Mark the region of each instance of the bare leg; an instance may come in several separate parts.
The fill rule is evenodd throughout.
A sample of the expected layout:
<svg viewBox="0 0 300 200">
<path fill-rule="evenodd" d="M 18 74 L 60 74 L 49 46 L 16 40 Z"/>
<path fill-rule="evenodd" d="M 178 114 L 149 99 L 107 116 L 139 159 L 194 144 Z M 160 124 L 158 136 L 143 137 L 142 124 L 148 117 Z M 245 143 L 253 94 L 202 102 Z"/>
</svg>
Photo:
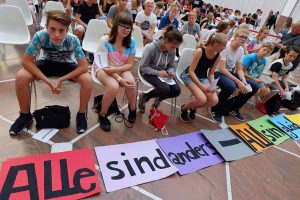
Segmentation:
<svg viewBox="0 0 300 200">
<path fill-rule="evenodd" d="M 131 111 L 137 110 L 136 109 L 136 98 L 137 100 L 136 85 L 135 80 L 131 72 L 129 71 L 125 71 L 127 72 L 123 72 L 121 75 L 122 78 L 129 80 L 131 84 L 135 85 L 135 87 L 134 88 L 126 89 L 125 87 L 125 92 L 128 99 L 129 107 Z"/>
<path fill-rule="evenodd" d="M 88 103 L 91 95 L 92 87 L 92 80 L 90 74 L 86 73 L 82 74 L 75 80 L 81 85 L 80 92 L 80 101 L 79 112 L 81 113 L 85 113 L 88 106 Z"/>
</svg>

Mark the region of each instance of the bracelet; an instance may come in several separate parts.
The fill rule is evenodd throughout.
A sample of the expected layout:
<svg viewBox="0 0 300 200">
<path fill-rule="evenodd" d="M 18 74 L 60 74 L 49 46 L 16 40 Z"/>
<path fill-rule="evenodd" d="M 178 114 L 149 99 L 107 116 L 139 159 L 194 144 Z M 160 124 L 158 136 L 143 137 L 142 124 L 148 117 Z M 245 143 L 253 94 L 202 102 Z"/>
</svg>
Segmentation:
<svg viewBox="0 0 300 200">
<path fill-rule="evenodd" d="M 123 77 L 118 77 L 117 80 L 119 83 L 120 81 L 122 78 Z"/>
</svg>

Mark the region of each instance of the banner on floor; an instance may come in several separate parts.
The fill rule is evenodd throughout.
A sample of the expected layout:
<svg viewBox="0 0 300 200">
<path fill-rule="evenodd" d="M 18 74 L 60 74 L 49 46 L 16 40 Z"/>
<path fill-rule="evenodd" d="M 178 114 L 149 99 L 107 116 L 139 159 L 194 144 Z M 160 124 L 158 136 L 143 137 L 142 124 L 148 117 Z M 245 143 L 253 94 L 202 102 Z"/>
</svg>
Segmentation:
<svg viewBox="0 0 300 200">
<path fill-rule="evenodd" d="M 81 199 L 100 192 L 101 190 L 95 167 L 93 156 L 93 150 L 89 149 L 83 149 L 81 150 L 76 150 L 67 152 L 47 154 L 10 159 L 2 163 L 2 167 L 0 177 L 0 199 L 77 199 Z"/>
<path fill-rule="evenodd" d="M 166 177 L 178 171 L 176 167 L 171 163 L 160 148 L 155 140 L 149 140 L 140 142 L 123 144 L 107 146 L 95 147 L 95 150 L 107 192 L 110 192 L 121 189 L 152 181 L 161 179 Z"/>
<path fill-rule="evenodd" d="M 299 126 L 300 126 L 300 112 L 299 114 L 289 115 L 285 115 L 285 117 L 295 124 Z"/>
<path fill-rule="evenodd" d="M 278 145 L 290 138 L 287 134 L 278 128 L 269 120 L 269 116 L 265 115 L 265 116 L 259 118 L 251 121 L 247 122 L 250 126 L 270 140 L 273 144 Z"/>
<path fill-rule="evenodd" d="M 243 124 L 235 125 L 230 125 L 229 127 L 238 135 L 257 153 L 267 149 L 273 145 L 265 136 L 261 134 L 251 127 L 246 123 L 241 123 Z"/>
<path fill-rule="evenodd" d="M 255 155 L 255 152 L 246 144 L 228 129 L 220 129 L 218 130 L 201 130 L 201 131 L 211 144 L 213 145 L 226 161 L 232 161 L 241 159 L 245 157 Z"/>
<path fill-rule="evenodd" d="M 293 123 L 286 118 L 285 119 L 285 114 L 280 114 L 280 115 L 273 117 L 270 118 L 271 123 L 272 122 L 278 127 L 286 133 L 292 138 L 295 140 L 299 140 L 300 138 L 300 127 L 297 125 Z"/>
<path fill-rule="evenodd" d="M 169 158 L 176 167 L 180 175 L 191 173 L 200 169 L 214 165 L 225 161 L 218 152 L 212 145 L 212 144 L 208 142 L 201 132 L 192 133 L 171 137 L 161 139 L 157 139 L 157 142 L 161 148 Z"/>
</svg>

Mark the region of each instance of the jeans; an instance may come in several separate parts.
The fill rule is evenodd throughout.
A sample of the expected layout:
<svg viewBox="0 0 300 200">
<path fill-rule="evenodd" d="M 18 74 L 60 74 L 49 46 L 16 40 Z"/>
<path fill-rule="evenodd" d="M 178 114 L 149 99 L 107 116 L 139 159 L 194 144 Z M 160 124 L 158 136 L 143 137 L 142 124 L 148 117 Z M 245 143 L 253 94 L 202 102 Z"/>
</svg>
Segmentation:
<svg viewBox="0 0 300 200">
<path fill-rule="evenodd" d="M 251 80 L 246 78 L 246 82 L 251 85 L 253 91 L 246 94 L 244 94 L 240 93 L 239 95 L 230 99 L 229 98 L 236 90 L 238 88 L 235 82 L 228 77 L 224 75 L 219 72 L 215 72 L 215 79 L 219 78 L 218 85 L 221 89 L 221 91 L 218 96 L 219 100 L 218 104 L 216 106 L 212 107 L 212 111 L 215 112 L 220 112 L 220 113 L 239 109 L 258 91 L 259 87 L 259 85 L 255 82 Z M 238 78 L 238 74 L 230 72 L 234 75 L 234 76 Z"/>
</svg>

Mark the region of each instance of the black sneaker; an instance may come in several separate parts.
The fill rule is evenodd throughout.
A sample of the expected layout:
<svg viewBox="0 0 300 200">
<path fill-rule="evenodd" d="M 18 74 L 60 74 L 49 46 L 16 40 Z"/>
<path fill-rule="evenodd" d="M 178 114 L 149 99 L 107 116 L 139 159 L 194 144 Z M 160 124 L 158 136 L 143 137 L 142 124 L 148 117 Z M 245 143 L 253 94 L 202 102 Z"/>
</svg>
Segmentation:
<svg viewBox="0 0 300 200">
<path fill-rule="evenodd" d="M 27 114 L 21 113 L 20 114 L 20 115 L 12 125 L 13 126 L 11 126 L 9 131 L 10 135 L 15 136 L 22 132 L 24 128 L 28 126 L 31 122 L 32 124 L 33 118 L 31 113 L 25 113 Z"/>
<path fill-rule="evenodd" d="M 194 120 L 196 116 L 196 109 L 190 109 L 190 111 L 189 116 L 190 120 Z"/>
<path fill-rule="evenodd" d="M 231 115 L 240 121 L 242 121 L 243 123 L 244 119 L 242 115 L 241 115 L 238 109 L 236 110 L 234 110 L 229 112 L 230 114 Z"/>
<path fill-rule="evenodd" d="M 87 58 L 88 61 L 91 65 L 93 63 L 94 59 L 94 54 L 93 53 L 89 53 L 88 57 Z"/>
<path fill-rule="evenodd" d="M 135 123 L 136 119 L 136 110 L 132 111 L 129 109 L 128 120 L 130 123 Z"/>
<path fill-rule="evenodd" d="M 214 121 L 219 124 L 221 124 L 223 122 L 222 117 L 222 115 L 218 112 L 211 111 L 211 116 Z"/>
<path fill-rule="evenodd" d="M 146 93 L 141 92 L 139 95 L 138 107 L 140 112 L 143 113 L 145 113 L 145 109 L 146 105 L 145 106 L 146 102 L 146 98 L 145 100 L 144 95 Z"/>
<path fill-rule="evenodd" d="M 84 133 L 87 129 L 87 120 L 86 113 L 82 113 L 78 112 L 76 118 L 76 128 L 77 132 L 81 134 L 82 133 Z"/>
<path fill-rule="evenodd" d="M 155 99 L 152 105 L 153 108 L 158 108 L 160 104 L 161 100 L 160 102 L 159 98 L 155 98 Z"/>
<path fill-rule="evenodd" d="M 186 108 L 184 111 L 183 107 L 184 105 L 181 106 L 181 110 L 180 119 L 184 122 L 189 122 L 190 120 L 189 116 L 188 111 Z"/>
<path fill-rule="evenodd" d="M 100 123 L 100 127 L 103 131 L 107 132 L 111 131 L 111 124 L 108 118 L 107 119 L 107 115 L 100 115 L 99 117 Z"/>
</svg>

